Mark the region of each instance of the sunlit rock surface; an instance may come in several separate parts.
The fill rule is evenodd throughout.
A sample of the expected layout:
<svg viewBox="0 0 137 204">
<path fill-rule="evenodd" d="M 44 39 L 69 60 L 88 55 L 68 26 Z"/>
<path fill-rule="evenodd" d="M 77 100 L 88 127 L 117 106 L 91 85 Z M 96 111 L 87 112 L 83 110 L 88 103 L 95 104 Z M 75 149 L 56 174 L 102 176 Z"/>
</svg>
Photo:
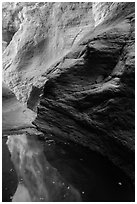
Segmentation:
<svg viewBox="0 0 137 204">
<path fill-rule="evenodd" d="M 11 128 L 15 125 L 16 129 L 21 130 L 21 124 L 27 128 L 26 132 L 13 132 L 14 136 L 9 138 L 8 144 L 17 173 L 23 177 L 23 181 L 19 186 L 12 201 L 24 201 L 20 194 L 21 190 L 26 196 L 26 201 L 40 201 L 39 199 L 46 201 L 53 201 L 52 190 L 57 189 L 64 176 L 57 173 L 57 185 L 50 185 L 51 179 L 54 175 L 56 171 L 41 149 L 37 147 L 38 143 L 35 139 L 31 141 L 30 138 L 36 134 L 34 126 L 40 131 L 39 136 L 44 132 L 44 136 L 53 140 L 68 143 L 72 141 L 83 146 L 90 151 L 93 150 L 104 156 L 124 172 L 134 184 L 134 138 L 135 120 L 134 115 L 135 111 L 134 107 L 135 97 L 134 87 L 135 81 L 134 77 L 135 65 L 134 60 L 135 50 L 134 46 L 135 42 L 134 11 L 135 3 L 94 3 L 90 2 L 76 3 L 36 3 L 3 3 L 3 28 L 5 45 L 3 42 L 3 80 L 14 93 L 19 101 L 27 104 L 28 108 L 38 113 L 35 120 L 32 116 L 34 112 L 29 111 L 26 106 L 19 106 L 19 112 L 15 110 L 15 123 L 11 119 L 9 115 L 9 122 L 7 113 L 6 119 L 7 127 Z M 132 188 L 127 187 L 123 194 L 120 190 L 121 198 L 115 194 L 108 200 L 101 195 L 102 201 L 109 201 L 113 200 L 122 201 L 133 201 L 134 196 L 130 194 Z M 65 201 L 83 201 L 82 192 L 86 192 L 81 189 L 75 188 L 72 185 L 69 196 Z M 45 174 L 45 166 L 50 166 L 51 170 L 48 180 L 49 185 L 40 181 L 43 179 L 42 175 L 47 176 L 47 170 Z M 57 191 L 56 201 L 64 200 L 60 196 L 66 194 L 66 188 L 63 188 L 63 194 L 61 186 L 61 190 Z M 37 188 L 29 188 L 32 184 L 31 177 L 43 190 L 39 192 Z M 35 162 L 37 167 L 41 169 L 40 179 L 36 178 Z M 28 170 L 29 163 L 31 167 L 26 175 L 24 171 Z M 95 195 L 93 195 L 88 197 L 91 202 Z M 66 186 L 71 184 L 67 181 L 65 180 Z M 25 116 L 24 107 L 28 114 Z M 128 193 L 129 197 L 125 197 L 127 191 Z M 35 154 L 35 160 L 31 159 Z M 34 153 L 38 151 L 38 156 Z M 117 183 L 122 183 L 116 179 Z M 21 155 L 20 160 L 17 158 Z M 70 181 L 71 175 L 68 180 Z"/>
<path fill-rule="evenodd" d="M 26 102 L 29 96 L 30 91 L 33 86 L 41 87 L 45 83 L 46 79 L 45 76 L 42 76 L 49 67 L 54 63 L 60 60 L 81 38 L 89 30 L 94 29 L 94 19 L 92 13 L 92 5 L 91 1 L 86 3 L 46 3 L 30 5 L 26 3 L 21 11 L 24 20 L 21 22 L 20 27 L 13 37 L 13 38 L 3 55 L 4 80 L 9 86 L 16 94 L 17 98 L 22 101 Z"/>
</svg>

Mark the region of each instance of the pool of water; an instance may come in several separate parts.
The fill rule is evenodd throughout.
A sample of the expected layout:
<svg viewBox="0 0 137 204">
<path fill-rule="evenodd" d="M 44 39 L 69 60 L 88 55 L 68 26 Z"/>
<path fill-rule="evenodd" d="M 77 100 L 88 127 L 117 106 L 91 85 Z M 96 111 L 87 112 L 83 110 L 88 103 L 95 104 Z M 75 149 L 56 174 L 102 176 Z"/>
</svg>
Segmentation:
<svg viewBox="0 0 137 204">
<path fill-rule="evenodd" d="M 113 165 L 105 158 L 94 152 L 89 151 L 85 148 L 73 143 L 69 142 L 58 142 L 50 139 L 46 138 L 39 138 L 37 142 L 43 147 L 44 154 L 46 159 L 59 173 L 64 180 L 77 190 L 81 197 L 82 201 L 87 202 L 121 202 L 134 201 L 134 187 L 131 182 L 122 171 Z M 18 182 L 16 173 L 13 165 L 10 159 L 10 154 L 7 147 L 6 143 L 6 138 L 3 138 L 3 170 L 2 174 L 3 178 L 3 202 L 11 201 L 12 197 L 16 190 Z M 28 150 L 34 154 L 35 150 L 33 146 L 32 151 L 31 151 L 31 145 Z M 52 191 L 52 187 L 48 187 L 48 191 Z M 31 165 L 31 169 L 35 170 L 35 167 Z M 41 147 L 39 145 L 36 149 Z M 44 171 L 40 173 L 43 174 Z M 53 173 L 50 175 L 53 176 Z M 33 182 L 32 187 L 33 189 Z"/>
</svg>

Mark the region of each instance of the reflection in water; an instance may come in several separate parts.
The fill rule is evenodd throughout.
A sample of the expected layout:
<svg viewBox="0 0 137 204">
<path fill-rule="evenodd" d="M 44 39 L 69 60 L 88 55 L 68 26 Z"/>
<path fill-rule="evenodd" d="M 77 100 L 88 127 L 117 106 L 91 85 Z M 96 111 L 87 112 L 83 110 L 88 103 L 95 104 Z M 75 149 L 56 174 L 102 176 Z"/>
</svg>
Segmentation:
<svg viewBox="0 0 137 204">
<path fill-rule="evenodd" d="M 7 138 L 5 136 L 2 140 L 2 201 L 4 202 L 8 202 L 12 200 L 12 196 L 13 196 L 16 190 L 17 186 L 17 177 L 13 164 L 10 159 L 10 154 L 8 150 L 8 148 L 6 144 L 6 142 Z"/>
<path fill-rule="evenodd" d="M 39 136 L 39 140 L 38 142 L 36 134 L 31 134 L 26 133 L 19 135 L 10 136 L 8 140 L 8 145 L 11 152 L 13 162 L 18 173 L 19 181 L 19 185 L 14 197 L 13 201 L 60 201 L 124 201 L 134 201 L 134 195 L 133 188 L 130 182 L 126 177 L 120 170 L 113 166 L 106 160 L 100 156 L 92 152 L 88 152 L 86 149 L 72 143 L 68 142 L 63 143 L 52 140 L 45 137 L 45 138 Z"/>
<path fill-rule="evenodd" d="M 50 165 L 45 156 L 43 152 L 42 146 L 37 142 L 37 144 L 31 135 L 30 137 L 28 133 L 25 134 L 10 136 L 8 141 L 8 145 L 12 156 L 12 159 L 15 165 L 17 173 L 18 171 L 19 173 L 19 181 L 23 187 L 22 190 L 27 188 L 28 190 L 23 191 L 23 195 L 22 194 L 22 192 L 20 195 L 16 192 L 14 199 L 14 201 L 18 201 L 22 200 L 22 195 L 24 198 L 26 191 L 27 200 L 28 198 L 28 194 L 29 192 L 30 200 L 35 202 L 40 201 L 81 201 L 81 197 L 79 192 L 65 180 L 64 180 L 56 169 Z M 20 190 L 18 188 L 18 192 L 21 192 Z M 21 186 L 18 187 L 21 188 Z M 19 199 L 21 200 L 16 200 Z"/>
</svg>

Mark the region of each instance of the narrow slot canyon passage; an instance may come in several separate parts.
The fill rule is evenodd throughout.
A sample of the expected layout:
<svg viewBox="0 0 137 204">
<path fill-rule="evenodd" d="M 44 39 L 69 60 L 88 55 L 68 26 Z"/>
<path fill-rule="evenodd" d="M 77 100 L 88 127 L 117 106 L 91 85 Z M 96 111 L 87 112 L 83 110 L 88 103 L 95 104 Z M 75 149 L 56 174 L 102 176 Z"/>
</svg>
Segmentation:
<svg viewBox="0 0 137 204">
<path fill-rule="evenodd" d="M 135 196 L 135 2 L 2 2 L 2 9 L 2 114 L 2 202 L 135 202 Z"/>
</svg>

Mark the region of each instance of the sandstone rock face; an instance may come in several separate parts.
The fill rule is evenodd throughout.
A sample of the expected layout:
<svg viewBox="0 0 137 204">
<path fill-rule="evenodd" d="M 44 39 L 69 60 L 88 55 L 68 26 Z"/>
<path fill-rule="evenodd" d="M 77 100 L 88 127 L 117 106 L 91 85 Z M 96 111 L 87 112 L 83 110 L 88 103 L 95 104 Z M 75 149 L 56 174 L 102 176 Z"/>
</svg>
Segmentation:
<svg viewBox="0 0 137 204">
<path fill-rule="evenodd" d="M 22 12 L 23 20 L 18 31 L 14 35 L 12 40 L 3 55 L 4 80 L 16 94 L 17 98 L 22 101 L 26 102 L 29 96 L 29 94 L 33 86 L 41 87 L 46 81 L 46 77 L 43 75 L 47 69 L 69 51 L 71 47 L 77 43 L 78 41 L 86 32 L 94 27 L 94 20 L 92 16 L 92 3 L 45 3 L 41 5 L 37 4 L 22 8 Z"/>
<path fill-rule="evenodd" d="M 9 45 L 9 43 L 12 39 L 12 38 L 16 31 L 17 32 L 20 27 L 20 25 L 24 19 L 23 16 L 22 10 L 27 6 L 29 7 L 34 5 L 36 3 L 31 2 L 27 3 L 23 2 L 24 3 L 18 2 L 3 2 L 2 7 L 2 35 L 3 41 L 6 41 Z"/>
<path fill-rule="evenodd" d="M 11 42 L 6 48 L 3 54 L 3 78 L 20 101 L 27 103 L 29 108 L 37 111 L 37 118 L 33 122 L 39 130 L 44 132 L 47 136 L 59 140 L 71 140 L 99 153 L 105 156 L 116 165 L 120 168 L 134 181 L 134 111 L 134 104 L 135 100 L 134 91 L 135 78 L 134 46 L 135 42 L 134 31 L 134 3 L 99 3 L 86 2 L 82 3 L 47 3 L 35 4 L 25 7 L 21 11 L 23 17 L 18 30 L 14 35 Z"/>
</svg>

